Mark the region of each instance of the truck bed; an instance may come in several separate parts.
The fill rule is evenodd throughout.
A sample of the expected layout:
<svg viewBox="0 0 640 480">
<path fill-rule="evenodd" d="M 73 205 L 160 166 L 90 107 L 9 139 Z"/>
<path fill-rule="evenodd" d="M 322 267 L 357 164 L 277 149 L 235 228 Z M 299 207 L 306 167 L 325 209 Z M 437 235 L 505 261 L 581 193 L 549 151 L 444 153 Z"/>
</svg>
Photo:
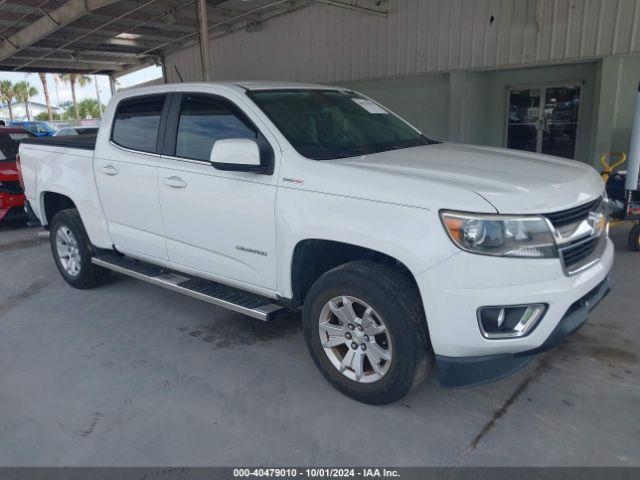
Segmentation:
<svg viewBox="0 0 640 480">
<path fill-rule="evenodd" d="M 44 137 L 35 137 L 21 140 L 21 144 L 30 144 L 54 146 L 87 150 L 93 150 L 95 149 L 97 134 L 85 134 L 81 135 Z"/>
</svg>

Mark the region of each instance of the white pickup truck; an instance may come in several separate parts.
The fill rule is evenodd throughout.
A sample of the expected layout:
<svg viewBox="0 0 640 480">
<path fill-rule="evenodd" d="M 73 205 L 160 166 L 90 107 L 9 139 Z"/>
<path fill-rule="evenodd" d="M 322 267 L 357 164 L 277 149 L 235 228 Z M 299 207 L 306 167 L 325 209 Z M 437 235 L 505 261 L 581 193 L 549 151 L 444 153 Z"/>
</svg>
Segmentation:
<svg viewBox="0 0 640 480">
<path fill-rule="evenodd" d="M 50 233 L 52 253 L 62 277 L 75 288 L 91 288 L 106 282 L 112 270 L 267 321 L 283 310 L 300 309 L 307 346 L 319 370 L 335 388 L 360 401 L 378 405 L 398 400 L 434 369 L 442 386 L 472 386 L 502 377 L 525 365 L 535 354 L 555 346 L 586 321 L 588 314 L 609 291 L 608 274 L 615 254 L 608 233 L 606 194 L 598 173 L 586 164 L 535 154 L 438 142 L 430 139 L 379 104 L 351 90 L 317 85 L 273 83 L 203 83 L 154 86 L 116 94 L 109 104 L 97 136 L 52 137 L 21 142 L 20 166 L 28 204 Z"/>
</svg>

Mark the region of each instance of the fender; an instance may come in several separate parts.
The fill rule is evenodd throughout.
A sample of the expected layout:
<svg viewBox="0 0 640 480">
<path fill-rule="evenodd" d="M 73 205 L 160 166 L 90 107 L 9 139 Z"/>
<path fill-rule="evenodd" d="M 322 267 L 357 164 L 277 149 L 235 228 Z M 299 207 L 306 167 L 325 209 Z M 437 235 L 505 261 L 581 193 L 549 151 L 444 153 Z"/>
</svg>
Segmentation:
<svg viewBox="0 0 640 480">
<path fill-rule="evenodd" d="M 327 240 L 369 249 L 393 258 L 405 265 L 414 277 L 432 266 L 459 252 L 446 236 L 440 225 L 438 214 L 429 210 L 386 203 L 352 198 L 345 202 L 341 196 L 284 188 L 279 188 L 277 200 L 277 219 L 278 257 L 281 261 L 278 271 L 278 290 L 283 297 L 292 298 L 291 270 L 294 252 L 297 245 L 304 240 Z"/>
</svg>

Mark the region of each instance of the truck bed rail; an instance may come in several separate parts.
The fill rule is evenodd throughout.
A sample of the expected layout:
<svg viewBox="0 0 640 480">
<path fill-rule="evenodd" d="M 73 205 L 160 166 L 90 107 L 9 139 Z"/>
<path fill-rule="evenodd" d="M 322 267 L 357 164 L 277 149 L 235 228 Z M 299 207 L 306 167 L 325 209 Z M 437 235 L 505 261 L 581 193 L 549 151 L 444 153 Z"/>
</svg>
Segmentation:
<svg viewBox="0 0 640 480">
<path fill-rule="evenodd" d="M 84 134 L 84 135 L 41 137 L 30 138 L 21 140 L 21 144 L 29 144 L 54 146 L 87 150 L 93 150 L 95 149 L 97 134 Z"/>
</svg>

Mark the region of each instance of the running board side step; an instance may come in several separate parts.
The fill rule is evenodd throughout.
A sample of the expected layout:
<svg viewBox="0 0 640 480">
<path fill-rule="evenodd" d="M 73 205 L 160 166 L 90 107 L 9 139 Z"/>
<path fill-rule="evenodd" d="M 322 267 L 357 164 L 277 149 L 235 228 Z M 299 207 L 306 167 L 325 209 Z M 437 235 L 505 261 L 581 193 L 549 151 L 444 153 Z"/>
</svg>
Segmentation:
<svg viewBox="0 0 640 480">
<path fill-rule="evenodd" d="M 136 260 L 113 253 L 102 253 L 92 258 L 92 263 L 111 270 L 206 302 L 221 307 L 264 321 L 272 320 L 278 313 L 285 310 L 282 306 L 272 303 L 270 299 L 232 287 L 215 282 L 179 273 L 148 263 Z"/>
</svg>

